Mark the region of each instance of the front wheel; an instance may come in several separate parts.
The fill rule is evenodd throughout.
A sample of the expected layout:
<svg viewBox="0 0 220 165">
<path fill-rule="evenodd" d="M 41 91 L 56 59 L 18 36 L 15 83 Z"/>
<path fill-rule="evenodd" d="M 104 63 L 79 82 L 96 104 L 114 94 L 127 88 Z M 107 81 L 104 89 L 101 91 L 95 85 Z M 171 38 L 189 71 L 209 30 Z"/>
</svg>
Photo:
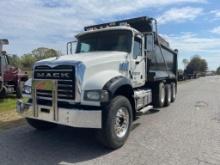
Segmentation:
<svg viewBox="0 0 220 165">
<path fill-rule="evenodd" d="M 133 118 L 131 105 L 129 101 L 126 97 L 122 96 L 116 96 L 111 102 L 103 111 L 103 126 L 102 130 L 98 132 L 98 139 L 101 143 L 107 147 L 112 149 L 116 149 L 120 147 L 124 144 L 127 139 L 129 135 L 132 121 Z"/>
</svg>

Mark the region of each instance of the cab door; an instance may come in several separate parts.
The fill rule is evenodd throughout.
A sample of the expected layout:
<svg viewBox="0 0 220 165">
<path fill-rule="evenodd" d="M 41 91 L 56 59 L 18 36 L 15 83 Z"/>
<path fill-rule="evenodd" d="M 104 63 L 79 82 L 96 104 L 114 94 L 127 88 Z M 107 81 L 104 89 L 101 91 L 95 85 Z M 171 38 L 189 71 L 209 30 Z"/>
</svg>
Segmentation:
<svg viewBox="0 0 220 165">
<path fill-rule="evenodd" d="M 140 35 L 136 35 L 134 38 L 133 45 L 131 60 L 131 75 L 133 86 L 134 87 L 139 87 L 144 85 L 145 83 L 145 59 L 143 45 L 144 40 L 143 39 Z"/>
</svg>

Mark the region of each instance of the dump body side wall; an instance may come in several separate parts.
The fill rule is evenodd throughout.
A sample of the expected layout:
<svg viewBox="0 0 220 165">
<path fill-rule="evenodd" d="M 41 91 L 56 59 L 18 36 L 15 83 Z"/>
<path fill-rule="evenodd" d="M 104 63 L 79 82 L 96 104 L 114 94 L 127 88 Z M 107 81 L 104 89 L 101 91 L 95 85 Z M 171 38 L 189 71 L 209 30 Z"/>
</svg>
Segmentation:
<svg viewBox="0 0 220 165">
<path fill-rule="evenodd" d="M 147 67 L 148 72 L 147 73 L 149 78 L 147 79 L 150 81 L 156 81 L 166 79 L 176 79 L 177 77 L 177 53 L 162 45 L 161 46 L 162 52 L 161 54 L 160 46 L 156 44 L 155 43 L 155 48 L 147 62 L 148 62 L 148 69 Z"/>
</svg>

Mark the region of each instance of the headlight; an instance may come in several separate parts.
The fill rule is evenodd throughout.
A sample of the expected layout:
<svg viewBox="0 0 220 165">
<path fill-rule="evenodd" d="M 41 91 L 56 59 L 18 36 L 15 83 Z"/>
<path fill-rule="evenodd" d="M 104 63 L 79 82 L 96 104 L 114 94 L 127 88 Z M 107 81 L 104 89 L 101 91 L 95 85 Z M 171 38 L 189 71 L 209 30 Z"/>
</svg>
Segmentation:
<svg viewBox="0 0 220 165">
<path fill-rule="evenodd" d="M 109 95 L 108 91 L 104 90 L 88 90 L 90 91 L 85 91 L 84 95 L 84 99 L 88 101 L 96 101 L 107 102 L 109 99 Z"/>
<path fill-rule="evenodd" d="M 31 86 L 24 85 L 24 90 L 23 90 L 25 94 L 31 94 L 32 88 L 31 90 Z"/>
</svg>

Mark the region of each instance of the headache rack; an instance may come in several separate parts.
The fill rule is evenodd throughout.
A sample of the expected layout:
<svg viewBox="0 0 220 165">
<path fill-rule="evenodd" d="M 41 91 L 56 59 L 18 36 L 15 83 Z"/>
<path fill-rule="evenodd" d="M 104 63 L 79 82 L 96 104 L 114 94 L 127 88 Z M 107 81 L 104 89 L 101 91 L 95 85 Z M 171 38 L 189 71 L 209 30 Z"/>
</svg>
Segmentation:
<svg viewBox="0 0 220 165">
<path fill-rule="evenodd" d="M 169 43 L 157 33 L 157 22 L 154 18 L 146 17 L 148 16 L 145 16 L 141 17 L 135 18 L 123 20 L 112 22 L 101 24 L 84 27 L 84 30 L 87 31 L 91 31 L 95 30 L 100 29 L 111 27 L 120 26 L 128 26 L 133 28 L 137 30 L 142 33 L 149 33 L 151 32 L 156 33 L 158 43 L 159 41 L 160 43 L 160 44 L 165 46 L 169 48 Z"/>
<path fill-rule="evenodd" d="M 154 19 L 145 16 L 143 17 L 133 18 L 131 19 L 123 20 L 112 22 L 101 24 L 89 26 L 85 27 L 84 30 L 87 31 L 99 29 L 110 27 L 117 26 L 129 26 L 143 33 L 146 32 L 151 32 L 153 31 L 153 27 L 152 20 Z"/>
</svg>

